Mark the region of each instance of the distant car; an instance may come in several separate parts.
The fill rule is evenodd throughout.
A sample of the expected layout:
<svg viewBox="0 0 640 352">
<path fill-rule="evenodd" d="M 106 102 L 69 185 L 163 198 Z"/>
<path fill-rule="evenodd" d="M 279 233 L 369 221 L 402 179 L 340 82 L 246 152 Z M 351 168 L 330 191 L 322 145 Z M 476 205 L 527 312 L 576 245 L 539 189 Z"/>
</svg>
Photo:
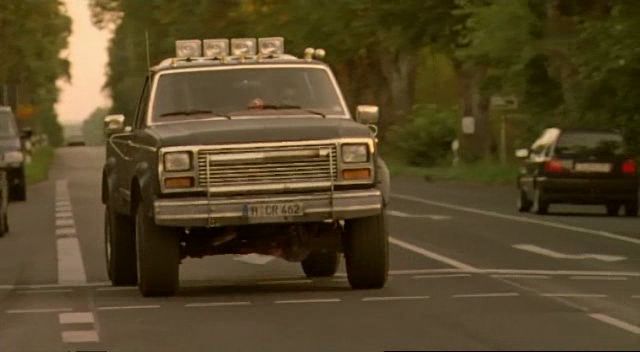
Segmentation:
<svg viewBox="0 0 640 352">
<path fill-rule="evenodd" d="M 516 152 L 516 156 L 525 160 L 517 180 L 519 193 L 518 202 L 518 210 L 523 212 L 531 210 L 539 214 L 547 213 L 550 205 L 555 203 L 576 204 L 601 204 L 606 206 L 607 215 L 616 216 L 624 205 L 625 216 L 638 216 L 638 167 L 636 158 L 627 152 L 623 138 L 619 133 L 602 130 L 587 130 L 550 128 L 544 131 L 530 149 L 521 149 Z"/>
<path fill-rule="evenodd" d="M 31 137 L 31 131 L 26 129 L 22 135 L 18 130 L 14 116 L 10 107 L 0 107 L 0 169 L 6 170 L 9 190 L 9 198 L 12 200 L 25 201 L 26 197 L 25 161 L 24 144 L 22 141 Z"/>
<path fill-rule="evenodd" d="M 82 146 L 86 145 L 83 133 L 81 126 L 75 125 L 68 125 L 64 126 L 64 130 L 65 144 L 68 146 Z"/>
</svg>

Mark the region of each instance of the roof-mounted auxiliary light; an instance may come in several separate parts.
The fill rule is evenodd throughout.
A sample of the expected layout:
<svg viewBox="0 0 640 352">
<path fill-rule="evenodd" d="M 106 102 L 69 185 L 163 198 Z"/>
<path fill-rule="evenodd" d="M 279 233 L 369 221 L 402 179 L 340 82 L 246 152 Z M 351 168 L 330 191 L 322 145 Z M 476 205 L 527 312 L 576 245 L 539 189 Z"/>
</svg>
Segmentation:
<svg viewBox="0 0 640 352">
<path fill-rule="evenodd" d="M 256 38 L 232 38 L 231 41 L 231 53 L 232 55 L 241 57 L 254 56 L 256 55 Z"/>
<path fill-rule="evenodd" d="M 306 61 L 310 61 L 314 59 L 322 60 L 326 55 L 326 51 L 325 50 L 320 48 L 316 49 L 312 48 L 306 48 L 304 52 L 304 58 Z"/>
<path fill-rule="evenodd" d="M 176 41 L 176 58 L 185 58 L 202 57 L 202 44 L 201 40 L 180 40 Z"/>
<path fill-rule="evenodd" d="M 280 55 L 284 54 L 284 38 L 280 37 L 270 37 L 266 38 L 258 38 L 259 55 L 272 56 Z"/>
<path fill-rule="evenodd" d="M 229 39 L 207 39 L 203 41 L 203 46 L 204 56 L 210 58 L 223 58 L 229 55 Z"/>
</svg>

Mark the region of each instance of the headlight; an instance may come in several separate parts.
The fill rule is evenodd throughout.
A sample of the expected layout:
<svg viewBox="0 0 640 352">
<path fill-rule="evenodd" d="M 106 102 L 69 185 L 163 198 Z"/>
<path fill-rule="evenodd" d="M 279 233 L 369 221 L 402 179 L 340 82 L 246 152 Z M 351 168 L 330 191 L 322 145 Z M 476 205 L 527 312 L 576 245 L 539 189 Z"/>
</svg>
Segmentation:
<svg viewBox="0 0 640 352">
<path fill-rule="evenodd" d="M 3 158 L 6 163 L 20 163 L 24 161 L 24 156 L 22 152 L 20 151 L 9 151 L 4 153 Z"/>
<path fill-rule="evenodd" d="M 164 170 L 169 172 L 178 171 L 187 171 L 191 169 L 191 153 L 187 152 L 172 152 L 164 154 Z"/>
<path fill-rule="evenodd" d="M 360 163 L 367 162 L 369 158 L 368 157 L 368 145 L 364 144 L 349 144 L 345 145 L 342 145 L 342 161 L 345 163 Z"/>
</svg>

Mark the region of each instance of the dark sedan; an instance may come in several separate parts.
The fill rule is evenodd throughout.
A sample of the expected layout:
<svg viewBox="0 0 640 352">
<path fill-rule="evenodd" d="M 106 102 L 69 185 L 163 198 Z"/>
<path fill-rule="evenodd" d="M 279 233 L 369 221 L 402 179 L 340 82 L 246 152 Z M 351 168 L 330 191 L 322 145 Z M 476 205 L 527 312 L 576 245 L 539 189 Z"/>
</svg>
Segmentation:
<svg viewBox="0 0 640 352">
<path fill-rule="evenodd" d="M 564 130 L 557 128 L 551 128 L 544 131 L 531 148 L 518 150 L 515 155 L 524 160 L 517 182 L 519 192 L 518 203 L 518 210 L 523 212 L 531 210 L 539 214 L 547 213 L 550 205 L 555 203 L 574 204 L 601 204 L 606 206 L 607 215 L 617 216 L 623 206 L 625 215 L 630 216 L 638 216 L 638 170 L 636 158 L 627 151 L 623 138 L 619 133 L 601 130 Z"/>
</svg>

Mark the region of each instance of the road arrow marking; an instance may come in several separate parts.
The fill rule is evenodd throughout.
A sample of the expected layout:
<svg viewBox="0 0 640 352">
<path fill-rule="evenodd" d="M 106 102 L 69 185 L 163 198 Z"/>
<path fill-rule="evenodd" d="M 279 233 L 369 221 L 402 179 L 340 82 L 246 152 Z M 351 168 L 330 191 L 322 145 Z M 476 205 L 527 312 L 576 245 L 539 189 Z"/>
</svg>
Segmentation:
<svg viewBox="0 0 640 352">
<path fill-rule="evenodd" d="M 626 257 L 622 256 L 599 254 L 567 254 L 558 252 L 540 247 L 535 245 L 529 244 L 517 244 L 513 246 L 514 248 L 542 255 L 556 259 L 569 259 L 576 260 L 593 259 L 602 261 L 607 262 L 616 262 L 621 261 L 626 259 Z"/>
</svg>

